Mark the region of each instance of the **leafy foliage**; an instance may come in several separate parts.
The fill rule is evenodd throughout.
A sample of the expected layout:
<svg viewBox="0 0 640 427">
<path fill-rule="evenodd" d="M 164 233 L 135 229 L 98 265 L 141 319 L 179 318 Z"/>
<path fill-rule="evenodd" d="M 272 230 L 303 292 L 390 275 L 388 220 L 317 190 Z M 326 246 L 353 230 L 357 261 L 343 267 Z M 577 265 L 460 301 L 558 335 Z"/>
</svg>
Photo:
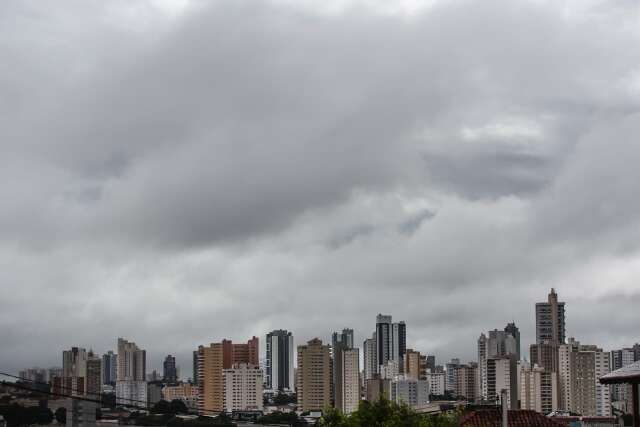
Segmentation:
<svg viewBox="0 0 640 427">
<path fill-rule="evenodd" d="M 291 426 L 303 426 L 307 425 L 306 421 L 299 418 L 295 412 L 284 412 L 276 411 L 261 417 L 257 420 L 257 424 L 283 424 Z"/>
<path fill-rule="evenodd" d="M 0 414 L 5 418 L 8 427 L 20 426 L 38 424 L 42 425 L 51 423 L 54 418 L 52 411 L 50 409 L 37 406 L 31 407 L 24 407 L 15 403 L 10 405 L 0 406 Z"/>
<path fill-rule="evenodd" d="M 328 409 L 319 421 L 319 426 L 324 427 L 454 427 L 458 425 L 457 416 L 445 414 L 435 415 L 424 415 L 420 414 L 405 404 L 399 404 L 392 402 L 385 398 L 382 398 L 375 402 L 364 401 L 360 403 L 358 410 L 348 416 L 335 409 Z"/>
<path fill-rule="evenodd" d="M 55 420 L 60 424 L 66 424 L 66 413 L 67 411 L 65 407 L 59 407 L 55 412 L 54 417 L 55 415 Z"/>
</svg>

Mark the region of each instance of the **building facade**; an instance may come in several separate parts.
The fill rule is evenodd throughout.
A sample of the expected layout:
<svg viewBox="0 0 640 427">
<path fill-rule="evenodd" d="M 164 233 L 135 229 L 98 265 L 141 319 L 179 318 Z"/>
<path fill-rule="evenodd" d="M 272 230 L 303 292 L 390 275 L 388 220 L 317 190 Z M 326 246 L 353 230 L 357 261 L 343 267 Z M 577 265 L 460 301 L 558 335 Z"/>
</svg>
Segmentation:
<svg viewBox="0 0 640 427">
<path fill-rule="evenodd" d="M 329 345 L 323 345 L 320 339 L 314 338 L 305 345 L 298 346 L 297 353 L 297 393 L 298 407 L 303 411 L 319 411 L 331 405 L 331 372 L 332 368 L 331 359 L 331 350 Z"/>
<path fill-rule="evenodd" d="M 245 344 L 234 344 L 229 340 L 224 340 L 219 343 L 212 343 L 208 346 L 199 346 L 197 356 L 198 386 L 199 390 L 198 397 L 198 409 L 201 414 L 207 414 L 224 411 L 225 390 L 224 369 L 230 369 L 236 364 L 245 364 L 255 367 L 259 367 L 259 342 L 257 337 L 254 337 Z"/>
<path fill-rule="evenodd" d="M 554 372 L 551 372 L 539 366 L 522 363 L 519 368 L 519 393 L 520 409 L 533 410 L 545 415 L 558 410 L 558 400 L 559 402 L 557 377 Z"/>
<path fill-rule="evenodd" d="M 176 383 L 178 379 L 176 363 L 175 357 L 171 355 L 167 355 L 163 362 L 163 381 L 167 383 L 172 384 Z"/>
<path fill-rule="evenodd" d="M 117 376 L 116 383 L 116 402 L 121 405 L 144 405 L 147 401 L 146 364 L 146 351 L 138 347 L 134 342 L 130 342 L 122 338 L 118 338 Z"/>
<path fill-rule="evenodd" d="M 335 407 L 344 413 L 349 414 L 358 409 L 360 398 L 360 382 L 359 349 L 355 348 L 346 348 L 346 346 L 338 344 L 334 351 L 335 395 Z"/>
<path fill-rule="evenodd" d="M 248 411 L 257 410 L 261 411 L 263 408 L 263 399 L 262 395 L 263 389 L 263 371 L 259 366 L 242 363 L 236 363 L 230 368 L 224 369 L 223 373 L 224 379 L 224 399 L 223 404 L 225 412 L 230 413 L 237 411 Z"/>
<path fill-rule="evenodd" d="M 429 403 L 429 386 L 428 381 L 409 378 L 402 376 L 400 376 L 390 382 L 390 387 L 391 393 L 390 400 L 397 403 L 403 403 L 413 408 L 425 405 Z"/>
<path fill-rule="evenodd" d="M 117 354 L 114 354 L 112 350 L 102 355 L 102 383 L 106 385 L 115 385 L 117 378 Z"/>
<path fill-rule="evenodd" d="M 285 330 L 275 330 L 266 335 L 266 341 L 265 382 L 267 389 L 281 391 L 294 391 L 295 386 L 294 369 L 294 343 L 292 333 Z"/>
</svg>

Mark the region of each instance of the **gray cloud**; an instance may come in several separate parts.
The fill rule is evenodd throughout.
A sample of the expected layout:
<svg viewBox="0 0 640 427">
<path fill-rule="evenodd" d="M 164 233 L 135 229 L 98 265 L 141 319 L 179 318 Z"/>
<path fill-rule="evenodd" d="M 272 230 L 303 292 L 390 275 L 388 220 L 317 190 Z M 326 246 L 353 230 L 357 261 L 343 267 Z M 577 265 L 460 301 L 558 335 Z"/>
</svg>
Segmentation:
<svg viewBox="0 0 640 427">
<path fill-rule="evenodd" d="M 281 2 L 190 3 L 181 12 L 153 3 L 71 1 L 55 8 L 36 2 L 4 2 L 0 7 L 0 123 L 0 282 L 4 298 L 0 299 L 0 359 L 3 369 L 16 370 L 26 364 L 59 364 L 59 350 L 72 344 L 110 350 L 119 334 L 131 337 L 149 350 L 151 366 L 158 366 L 162 353 L 178 353 L 186 377 L 190 348 L 223 337 L 242 339 L 279 327 L 292 329 L 300 341 L 350 325 L 361 339 L 371 333 L 376 312 L 388 312 L 408 321 L 410 346 L 445 357 L 473 358 L 476 335 L 515 319 L 527 343 L 533 336 L 533 305 L 554 285 L 567 302 L 571 335 L 608 346 L 630 344 L 638 319 L 633 303 L 639 294 L 633 279 L 639 258 L 636 145 L 640 90 L 638 31 L 632 20 L 635 3 L 585 3 L 564 9 L 553 2 L 441 1 L 406 15 L 394 15 L 351 2 L 334 14 Z M 615 333 L 587 317 L 595 313 L 605 316 L 620 293 L 627 295 Z"/>
</svg>

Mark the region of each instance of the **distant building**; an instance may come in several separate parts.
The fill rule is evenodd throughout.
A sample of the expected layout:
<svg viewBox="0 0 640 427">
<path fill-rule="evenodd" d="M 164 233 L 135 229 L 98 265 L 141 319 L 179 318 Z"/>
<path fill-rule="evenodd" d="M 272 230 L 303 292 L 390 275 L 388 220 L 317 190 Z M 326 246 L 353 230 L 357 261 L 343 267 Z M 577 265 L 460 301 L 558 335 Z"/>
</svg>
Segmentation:
<svg viewBox="0 0 640 427">
<path fill-rule="evenodd" d="M 463 397 L 468 401 L 472 402 L 477 399 L 478 381 L 478 367 L 477 363 L 470 363 L 465 365 L 458 365 L 455 369 L 456 377 L 454 394 L 459 397 Z"/>
<path fill-rule="evenodd" d="M 254 337 L 245 344 L 235 344 L 228 340 L 224 340 L 219 343 L 212 343 L 208 346 L 199 346 L 198 351 L 198 409 L 201 414 L 209 414 L 213 412 L 220 412 L 224 410 L 224 369 L 230 369 L 236 364 L 244 363 L 255 367 L 259 366 L 259 339 Z"/>
<path fill-rule="evenodd" d="M 558 410 L 558 390 L 557 375 L 539 366 L 526 363 L 521 363 L 519 367 L 519 394 L 520 408 L 526 410 L 533 410 L 545 415 Z"/>
<path fill-rule="evenodd" d="M 376 345 L 376 333 L 372 333 L 372 338 L 366 339 L 363 343 L 364 374 L 364 380 L 373 379 L 378 372 L 377 354 Z"/>
<path fill-rule="evenodd" d="M 24 380 L 36 383 L 46 383 L 48 380 L 47 370 L 38 367 L 34 367 L 23 370 L 19 372 L 19 377 Z"/>
<path fill-rule="evenodd" d="M 360 401 L 359 356 L 359 350 L 356 348 L 348 348 L 346 344 L 338 343 L 334 350 L 335 394 L 335 407 L 347 415 L 357 410 Z"/>
<path fill-rule="evenodd" d="M 102 359 L 97 355 L 96 355 L 90 350 L 87 357 L 86 366 L 86 390 L 89 397 L 95 398 L 102 394 Z"/>
<path fill-rule="evenodd" d="M 484 400 L 491 402 L 500 402 L 500 394 L 502 390 L 507 390 L 507 404 L 510 409 L 517 409 L 518 403 L 517 361 L 515 355 L 497 356 L 490 357 L 486 360 L 487 374 L 487 395 Z"/>
<path fill-rule="evenodd" d="M 427 379 L 429 383 L 430 393 L 431 395 L 442 396 L 445 394 L 445 372 L 427 372 Z"/>
<path fill-rule="evenodd" d="M 147 406 L 152 407 L 160 401 L 163 397 L 163 386 L 161 382 L 148 382 L 147 385 Z"/>
<path fill-rule="evenodd" d="M 426 368 L 432 372 L 435 372 L 436 370 L 436 360 L 434 355 L 427 355 L 426 358 Z"/>
<path fill-rule="evenodd" d="M 118 338 L 117 346 L 118 350 L 117 363 L 116 396 L 116 402 L 120 405 L 132 405 L 137 406 L 144 405 L 147 400 L 146 363 L 146 351 L 138 347 L 134 342 L 130 342 L 122 338 Z"/>
<path fill-rule="evenodd" d="M 535 304 L 536 320 L 536 343 L 539 344 L 546 342 L 554 342 L 560 344 L 564 344 L 566 335 L 565 326 L 565 302 L 558 302 L 558 297 L 553 287 L 548 296 L 547 302 L 540 302 Z"/>
<path fill-rule="evenodd" d="M 275 330 L 267 334 L 266 339 L 265 383 L 267 389 L 277 391 L 295 391 L 294 365 L 294 340 L 291 332 L 284 330 Z"/>
<path fill-rule="evenodd" d="M 175 384 L 178 379 L 177 373 L 176 362 L 175 357 L 171 355 L 167 355 L 164 360 L 163 365 L 163 381 L 170 384 Z"/>
<path fill-rule="evenodd" d="M 197 404 L 198 390 L 197 386 L 187 383 L 183 383 L 181 384 L 165 386 L 162 390 L 162 399 L 170 402 L 173 400 L 182 400 L 189 409 L 197 409 Z"/>
<path fill-rule="evenodd" d="M 488 332 L 488 336 L 482 333 L 478 340 L 478 354 L 479 386 L 478 385 L 479 394 L 478 399 L 491 402 L 496 400 L 496 394 L 489 391 L 488 362 L 489 358 L 495 358 L 510 357 L 517 364 L 517 346 L 515 338 L 509 333 L 497 329 Z M 513 365 L 513 375 L 517 374 L 517 367 Z M 517 386 L 513 391 L 512 397 L 517 395 Z"/>
<path fill-rule="evenodd" d="M 115 385 L 117 378 L 117 354 L 114 354 L 112 350 L 102 355 L 102 384 Z"/>
<path fill-rule="evenodd" d="M 224 377 L 224 412 L 231 413 L 236 411 L 263 410 L 263 399 L 262 395 L 263 389 L 263 371 L 256 365 L 249 365 L 245 363 L 237 363 L 230 368 L 224 369 L 223 373 Z"/>
<path fill-rule="evenodd" d="M 577 413 L 587 416 L 611 416 L 611 406 L 609 386 L 600 383 L 598 379 L 611 371 L 610 353 L 604 352 L 599 348 L 593 345 L 582 345 L 571 337 L 567 343 L 559 345 L 559 373 L 560 409 Z"/>
<path fill-rule="evenodd" d="M 514 338 L 516 345 L 516 351 L 517 359 L 520 360 L 521 358 L 520 336 L 520 332 L 518 327 L 516 326 L 514 322 L 512 322 L 507 324 L 507 325 L 504 329 L 505 332 L 509 334 Z"/>
<path fill-rule="evenodd" d="M 445 382 L 445 391 L 451 392 L 455 392 L 457 388 L 457 369 L 460 365 L 460 359 L 454 358 L 449 362 L 445 364 L 446 373 Z"/>
<path fill-rule="evenodd" d="M 297 391 L 298 407 L 303 411 L 320 411 L 331 404 L 331 351 L 329 345 L 323 345 L 320 339 L 314 338 L 305 345 L 298 346 L 297 357 Z"/>
<path fill-rule="evenodd" d="M 193 361 L 192 359 L 193 365 L 193 373 L 192 371 L 193 376 L 192 380 L 194 385 L 198 385 L 199 372 L 198 371 L 198 361 L 199 351 L 194 349 L 193 354 Z"/>
<path fill-rule="evenodd" d="M 373 378 L 365 380 L 365 399 L 370 402 L 375 402 L 379 400 L 383 396 L 390 400 L 391 390 L 391 379 L 381 379 L 379 375 L 375 374 Z"/>
<path fill-rule="evenodd" d="M 98 403 L 89 401 L 76 399 L 68 399 L 65 405 L 66 413 L 66 420 L 65 427 L 96 427 L 96 411 L 98 407 Z"/>
<path fill-rule="evenodd" d="M 408 378 L 400 376 L 390 382 L 390 388 L 391 392 L 390 399 L 391 400 L 397 403 L 404 403 L 414 408 L 419 406 L 423 406 L 429 403 L 429 386 L 428 381 Z"/>
<path fill-rule="evenodd" d="M 88 356 L 85 348 L 73 347 L 69 350 L 63 351 L 63 367 L 62 378 L 55 384 L 54 391 L 65 395 L 84 396 L 86 392 L 87 360 Z"/>
<path fill-rule="evenodd" d="M 404 321 L 397 323 L 392 323 L 392 316 L 386 315 L 378 314 L 376 320 L 376 360 L 379 368 L 386 365 L 389 360 L 393 360 L 397 362 L 399 367 L 402 368 L 402 359 L 406 351 L 406 325 Z"/>
<path fill-rule="evenodd" d="M 427 362 L 426 357 L 419 352 L 412 349 L 407 349 L 403 361 L 403 367 L 402 371 L 406 377 L 415 379 L 426 380 L 427 366 Z"/>
<path fill-rule="evenodd" d="M 48 370 L 48 382 L 52 385 L 55 377 L 61 378 L 63 375 L 63 371 L 62 367 L 50 367 Z"/>
</svg>

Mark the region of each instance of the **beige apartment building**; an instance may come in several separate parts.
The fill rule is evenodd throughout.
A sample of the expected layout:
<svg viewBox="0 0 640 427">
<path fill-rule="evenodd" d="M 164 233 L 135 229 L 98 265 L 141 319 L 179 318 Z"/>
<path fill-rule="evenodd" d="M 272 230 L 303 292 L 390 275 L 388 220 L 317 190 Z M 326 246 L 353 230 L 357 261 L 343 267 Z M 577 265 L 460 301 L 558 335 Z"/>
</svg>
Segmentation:
<svg viewBox="0 0 640 427">
<path fill-rule="evenodd" d="M 407 349 L 403 359 L 403 369 L 402 371 L 407 378 L 422 380 L 427 380 L 427 367 L 426 356 L 421 355 L 421 353 L 412 349 Z"/>
<path fill-rule="evenodd" d="M 478 380 L 479 372 L 477 363 L 470 363 L 466 365 L 461 365 L 456 368 L 456 380 L 455 395 L 464 397 L 466 400 L 471 402 L 476 400 L 479 387 Z"/>
<path fill-rule="evenodd" d="M 224 369 L 224 412 L 231 413 L 235 411 L 263 410 L 263 372 L 259 366 L 251 365 L 244 363 L 239 363 L 228 369 Z"/>
<path fill-rule="evenodd" d="M 323 345 L 320 339 L 314 338 L 305 345 L 298 346 L 297 353 L 297 391 L 298 407 L 303 411 L 313 411 L 322 410 L 331 405 L 331 379 L 332 375 L 331 368 L 331 351 L 329 345 Z"/>
<path fill-rule="evenodd" d="M 588 416 L 611 416 L 609 385 L 602 385 L 597 379 L 611 371 L 610 354 L 593 345 L 582 345 L 571 337 L 567 343 L 559 346 L 559 373 L 560 409 L 566 410 Z"/>
<path fill-rule="evenodd" d="M 197 367 L 199 392 L 198 397 L 198 409 L 201 414 L 217 413 L 224 410 L 225 386 L 224 369 L 230 369 L 234 364 L 243 363 L 259 367 L 259 346 L 257 337 L 254 337 L 245 344 L 234 344 L 229 340 L 224 340 L 219 343 L 212 343 L 208 346 L 200 346 L 197 351 Z"/>
<path fill-rule="evenodd" d="M 519 370 L 519 379 L 520 383 L 519 392 L 519 397 L 521 409 L 534 410 L 545 415 L 558 409 L 558 391 L 557 376 L 555 372 L 551 372 L 537 365 L 521 364 Z"/>
<path fill-rule="evenodd" d="M 336 363 L 335 364 L 336 369 L 335 400 L 335 407 L 347 415 L 357 410 L 360 400 L 360 379 L 359 356 L 359 349 L 355 348 L 344 349 L 338 348 L 335 352 Z"/>
<path fill-rule="evenodd" d="M 188 408 L 193 409 L 197 408 L 198 387 L 194 385 L 187 383 L 184 383 L 176 385 L 170 386 L 165 386 L 162 390 L 162 398 L 170 403 L 173 400 L 179 400 L 183 401 Z"/>
</svg>

